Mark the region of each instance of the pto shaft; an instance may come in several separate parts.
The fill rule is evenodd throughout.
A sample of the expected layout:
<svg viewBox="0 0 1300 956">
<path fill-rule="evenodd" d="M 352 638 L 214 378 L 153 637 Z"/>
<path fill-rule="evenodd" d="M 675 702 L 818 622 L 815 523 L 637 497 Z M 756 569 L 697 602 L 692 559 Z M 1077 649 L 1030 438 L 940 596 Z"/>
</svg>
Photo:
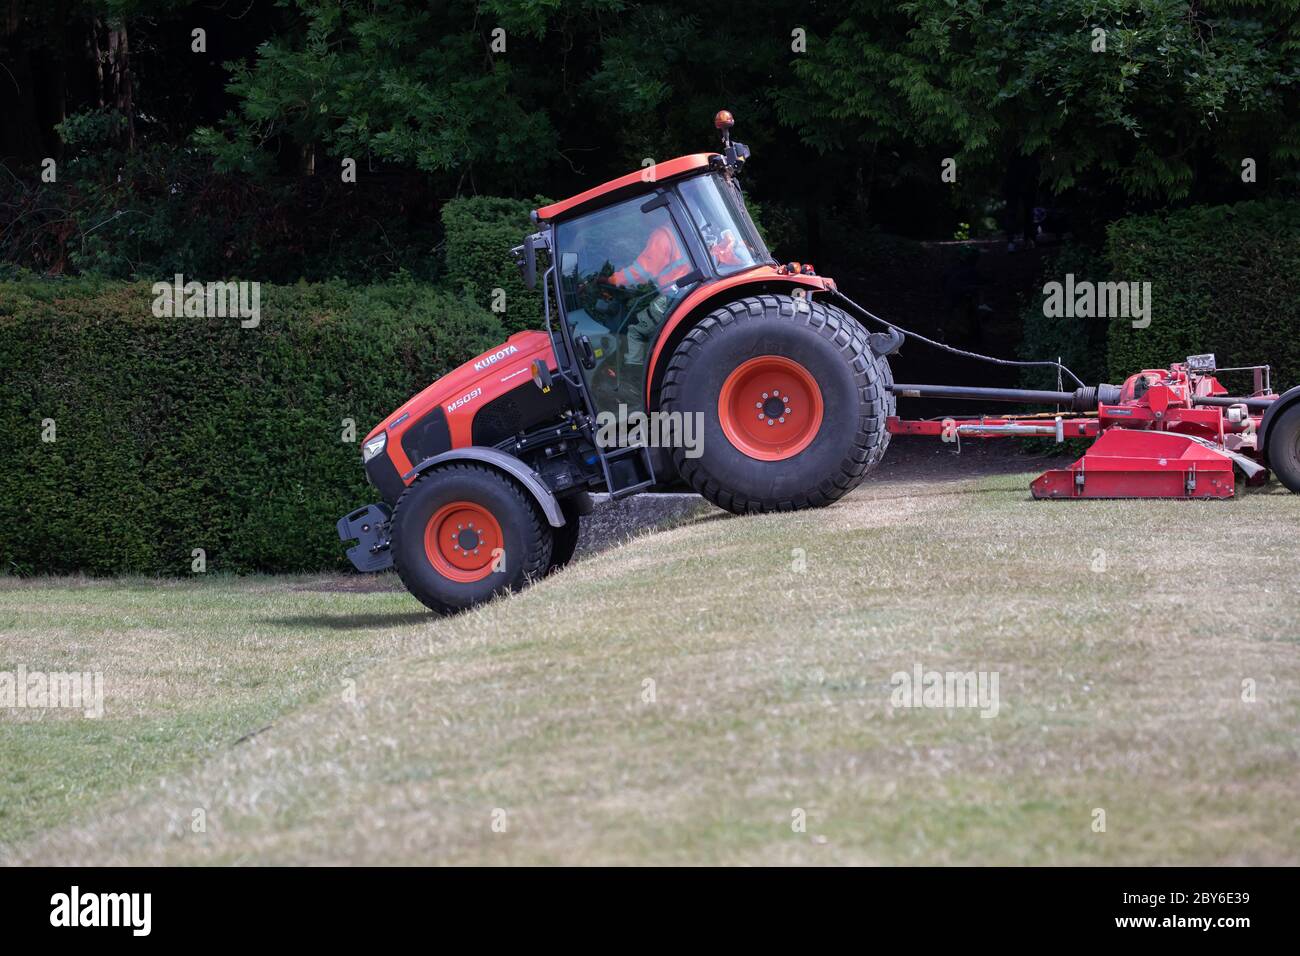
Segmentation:
<svg viewBox="0 0 1300 956">
<path fill-rule="evenodd" d="M 1097 410 L 1098 404 L 1117 404 L 1120 400 L 1120 388 L 1106 384 L 1071 391 L 1058 391 L 917 384 L 894 384 L 892 392 L 900 397 L 943 398 L 965 400 L 1060 405 L 1069 406 L 1072 411 L 1085 412 Z M 1275 398 L 1212 396 L 1193 396 L 1192 401 L 1194 405 L 1221 407 L 1244 405 L 1251 411 L 1264 411 L 1273 404 Z"/>
<path fill-rule="evenodd" d="M 1117 386 L 1105 385 L 1077 389 L 1071 392 L 1039 390 L 915 384 L 895 384 L 892 388 L 893 393 L 900 397 L 944 398 L 980 401 L 994 401 L 1035 404 L 1064 405 L 1077 412 L 1095 411 L 1100 401 L 1109 404 L 1119 401 L 1119 390 Z"/>
</svg>

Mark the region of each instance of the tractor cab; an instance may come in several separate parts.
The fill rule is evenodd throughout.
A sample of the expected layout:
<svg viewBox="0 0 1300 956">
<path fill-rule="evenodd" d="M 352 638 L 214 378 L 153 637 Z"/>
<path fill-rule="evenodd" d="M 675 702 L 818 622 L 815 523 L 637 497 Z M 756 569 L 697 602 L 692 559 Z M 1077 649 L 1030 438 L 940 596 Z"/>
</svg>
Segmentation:
<svg viewBox="0 0 1300 956">
<path fill-rule="evenodd" d="M 556 278 L 559 290 L 559 312 L 588 381 L 596 411 L 645 411 L 645 389 L 650 348 L 674 307 L 704 282 L 770 263 L 770 256 L 748 215 L 736 184 L 721 172 L 704 167 L 702 171 L 673 182 L 651 185 L 652 191 L 558 222 L 554 232 Z"/>
<path fill-rule="evenodd" d="M 716 121 L 724 132 L 724 153 L 700 153 L 652 166 L 535 212 L 544 229 L 532 243 L 550 248 L 560 346 L 569 351 L 590 393 L 593 411 L 622 415 L 647 411 L 648 366 L 654 345 L 670 316 L 685 299 L 708 283 L 774 263 L 745 206 L 737 178 L 749 150 L 729 141 L 730 114 L 723 110 Z"/>
<path fill-rule="evenodd" d="M 547 250 L 550 262 L 544 273 L 547 330 L 553 339 L 559 374 L 593 422 L 627 423 L 650 411 L 651 369 L 664 342 L 667 325 L 718 281 L 776 266 L 745 206 L 738 179 L 749 149 L 730 140 L 731 114 L 724 109 L 714 119 L 724 141 L 721 153 L 698 153 L 655 164 L 533 212 L 542 229 L 514 251 L 526 283 L 536 282 L 538 249 Z M 666 456 L 643 443 L 625 440 L 630 430 L 620 426 L 617 439 L 594 441 L 605 490 L 618 497 L 656 487 L 671 469 Z"/>
</svg>

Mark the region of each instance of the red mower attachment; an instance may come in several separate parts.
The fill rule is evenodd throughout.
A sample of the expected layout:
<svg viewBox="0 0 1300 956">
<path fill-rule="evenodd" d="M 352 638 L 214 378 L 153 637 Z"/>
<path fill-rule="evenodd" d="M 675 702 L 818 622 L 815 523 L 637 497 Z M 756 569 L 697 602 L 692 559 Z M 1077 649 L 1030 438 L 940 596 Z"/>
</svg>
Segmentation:
<svg viewBox="0 0 1300 956">
<path fill-rule="evenodd" d="M 1189 436 L 1172 432 L 1138 431 L 1117 427 L 1105 431 L 1083 456 L 1067 469 L 1051 470 L 1039 476 L 1030 486 L 1034 498 L 1232 498 L 1235 492 L 1234 462 L 1226 454 Z"/>
<path fill-rule="evenodd" d="M 1232 397 L 1216 377 L 1214 355 L 1199 355 L 1164 370 L 1144 370 L 1129 377 L 1122 386 L 1103 385 L 1066 392 L 898 384 L 892 389 L 897 396 L 1056 404 L 1072 412 L 997 417 L 985 416 L 919 420 L 887 419 L 890 434 L 931 435 L 958 442 L 963 438 L 1021 437 L 1096 438 L 1089 450 L 1068 468 L 1047 471 L 1031 483 L 1035 499 L 1100 498 L 1170 498 L 1225 499 L 1235 496 L 1238 471 L 1248 485 L 1266 484 L 1270 466 L 1292 492 L 1300 491 L 1300 387 L 1279 396 L 1270 390 L 1267 365 L 1254 367 L 1256 389 L 1250 397 Z"/>
</svg>

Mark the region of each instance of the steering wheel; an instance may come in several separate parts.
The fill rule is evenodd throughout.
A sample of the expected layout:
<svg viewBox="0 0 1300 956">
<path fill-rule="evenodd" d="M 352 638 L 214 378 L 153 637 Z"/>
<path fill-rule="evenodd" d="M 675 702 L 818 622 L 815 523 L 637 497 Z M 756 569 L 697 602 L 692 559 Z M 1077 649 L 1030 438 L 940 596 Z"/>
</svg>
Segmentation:
<svg viewBox="0 0 1300 956">
<path fill-rule="evenodd" d="M 614 335 L 622 335 L 632 319 L 658 295 L 660 291 L 652 285 L 626 286 L 610 282 L 605 277 L 594 280 L 597 296 L 607 294 L 620 306 L 620 313 L 611 330 Z"/>
</svg>

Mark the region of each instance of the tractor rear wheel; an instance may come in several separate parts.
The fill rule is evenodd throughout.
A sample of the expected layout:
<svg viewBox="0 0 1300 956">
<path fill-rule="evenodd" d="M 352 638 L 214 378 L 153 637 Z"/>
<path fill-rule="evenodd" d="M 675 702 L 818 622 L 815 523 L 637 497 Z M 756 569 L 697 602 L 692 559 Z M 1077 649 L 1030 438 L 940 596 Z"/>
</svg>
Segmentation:
<svg viewBox="0 0 1300 956">
<path fill-rule="evenodd" d="M 423 474 L 400 495 L 391 518 L 391 550 L 398 575 L 411 594 L 435 612 L 451 613 L 488 600 L 491 596 L 520 588 L 546 571 L 552 552 L 552 530 L 535 504 L 512 480 L 489 468 L 471 464 L 451 464 Z"/>
<path fill-rule="evenodd" d="M 1267 458 L 1270 467 L 1284 486 L 1294 493 L 1300 493 L 1300 404 L 1296 404 L 1282 412 L 1278 419 L 1270 425 L 1267 435 Z"/>
<path fill-rule="evenodd" d="M 703 434 L 697 457 L 686 447 L 672 449 L 678 471 L 700 494 L 721 507 L 736 513 L 794 510 L 830 504 L 856 486 L 883 455 L 889 438 L 884 425 L 894 406 L 887 360 L 870 352 L 867 332 L 859 323 L 837 308 L 784 295 L 763 295 L 737 300 L 714 311 L 687 334 L 672 356 L 663 381 L 661 410 L 703 415 Z"/>
</svg>

